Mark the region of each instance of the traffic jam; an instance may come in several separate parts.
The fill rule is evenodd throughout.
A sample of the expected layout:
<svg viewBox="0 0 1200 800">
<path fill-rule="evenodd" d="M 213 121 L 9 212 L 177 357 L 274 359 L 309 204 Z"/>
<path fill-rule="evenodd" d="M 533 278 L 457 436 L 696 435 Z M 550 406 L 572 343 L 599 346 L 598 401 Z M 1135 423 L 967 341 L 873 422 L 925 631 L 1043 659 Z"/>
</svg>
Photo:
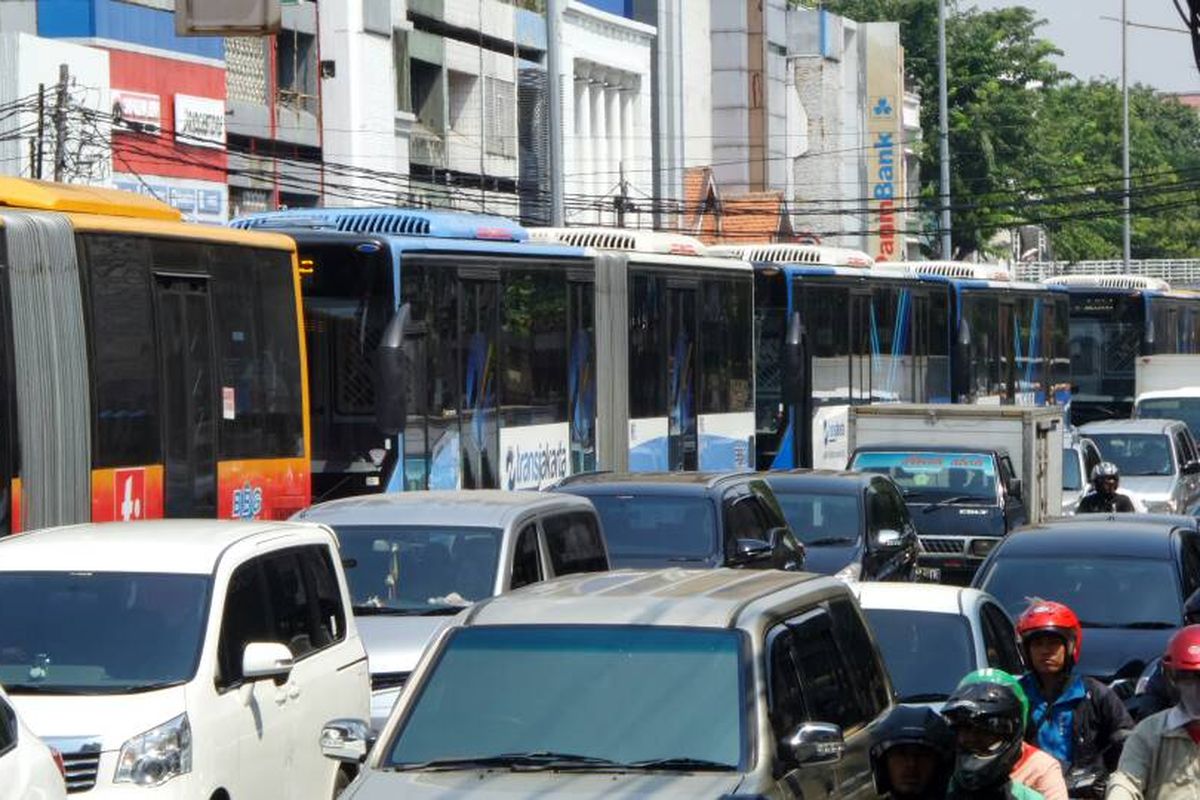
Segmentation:
<svg viewBox="0 0 1200 800">
<path fill-rule="evenodd" d="M 405 209 L 306 209 L 248 214 L 223 227 L 185 223 L 169 205 L 121 191 L 0 178 L 0 566 L 0 798 L 321 798 L 623 796 L 742 798 L 1200 798 L 1200 410 L 1198 296 L 1138 275 L 1016 281 L 999 265 L 952 262 L 876 263 L 864 252 L 814 245 L 706 246 L 684 235 L 590 228 L 528 229 L 503 218 Z"/>
</svg>

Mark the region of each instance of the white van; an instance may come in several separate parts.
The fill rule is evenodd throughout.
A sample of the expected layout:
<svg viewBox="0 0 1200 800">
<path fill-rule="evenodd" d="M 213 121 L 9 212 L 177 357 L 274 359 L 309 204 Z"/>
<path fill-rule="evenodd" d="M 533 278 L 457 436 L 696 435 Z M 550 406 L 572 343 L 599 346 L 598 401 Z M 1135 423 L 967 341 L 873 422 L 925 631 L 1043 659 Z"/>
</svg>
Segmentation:
<svg viewBox="0 0 1200 800">
<path fill-rule="evenodd" d="M 28 726 L 63 755 L 69 791 L 95 797 L 147 797 L 144 787 L 155 787 L 155 798 L 332 798 L 353 776 L 320 756 L 321 725 L 332 717 L 368 714 L 370 691 L 366 655 L 355 628 L 335 537 L 327 527 L 309 524 L 208 521 L 157 521 L 84 525 L 36 531 L 0 541 L 0 682 Z"/>
</svg>

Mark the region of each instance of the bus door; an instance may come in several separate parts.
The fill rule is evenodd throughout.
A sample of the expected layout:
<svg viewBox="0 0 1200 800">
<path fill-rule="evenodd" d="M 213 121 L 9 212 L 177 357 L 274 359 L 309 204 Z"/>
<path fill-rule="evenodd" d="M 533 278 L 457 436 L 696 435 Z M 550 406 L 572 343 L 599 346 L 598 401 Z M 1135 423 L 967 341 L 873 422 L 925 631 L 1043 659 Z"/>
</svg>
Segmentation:
<svg viewBox="0 0 1200 800">
<path fill-rule="evenodd" d="M 597 403 L 595 331 L 595 286 L 588 275 L 568 275 L 568 328 L 570 335 L 568 358 L 569 363 L 568 384 L 568 419 L 570 434 L 570 474 L 596 470 L 597 463 L 597 443 L 596 439 Z"/>
<path fill-rule="evenodd" d="M 1023 346 L 1016 321 L 1015 303 L 1011 297 L 998 298 L 997 356 L 999 360 L 1000 374 L 1000 384 L 995 388 L 1003 404 L 1016 404 L 1020 390 L 1019 379 L 1021 374 L 1018 364 L 1024 361 Z"/>
<path fill-rule="evenodd" d="M 216 393 L 213 367 L 210 293 L 207 276 L 160 275 L 155 275 L 155 297 L 159 324 L 161 389 L 163 402 L 164 512 L 166 517 L 215 517 L 217 512 L 217 481 L 215 447 L 216 417 Z"/>
<path fill-rule="evenodd" d="M 499 488 L 499 439 L 497 405 L 497 362 L 499 335 L 500 280 L 498 272 L 491 270 L 461 269 L 459 273 L 459 366 L 460 384 L 459 403 L 460 479 L 462 488 Z"/>
<path fill-rule="evenodd" d="M 869 291 L 850 291 L 850 354 L 849 401 L 851 405 L 867 404 L 872 401 L 873 382 L 872 377 L 873 357 L 879 351 L 879 337 L 875 318 L 872 312 L 872 297 Z"/>
<path fill-rule="evenodd" d="M 668 373 L 668 468 L 673 471 L 680 470 L 694 471 L 698 468 L 697 394 L 696 388 L 697 330 L 697 290 L 695 285 L 670 280 L 667 287 Z"/>
</svg>

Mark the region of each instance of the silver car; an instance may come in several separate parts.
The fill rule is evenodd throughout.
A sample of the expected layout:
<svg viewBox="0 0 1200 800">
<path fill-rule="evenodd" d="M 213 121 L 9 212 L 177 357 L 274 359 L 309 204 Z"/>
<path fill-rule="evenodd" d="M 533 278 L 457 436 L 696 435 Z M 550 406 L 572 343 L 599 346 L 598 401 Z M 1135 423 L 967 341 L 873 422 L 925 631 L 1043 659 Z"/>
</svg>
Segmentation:
<svg viewBox="0 0 1200 800">
<path fill-rule="evenodd" d="M 849 588 L 836 578 L 773 570 L 671 568 L 657 571 L 624 570 L 559 579 L 480 603 L 454 620 L 422 660 L 371 753 L 364 721 L 334 720 L 323 730 L 322 747 L 328 757 L 364 765 L 344 797 L 357 800 L 457 797 L 647 797 L 875 798 L 868 751 L 881 720 L 892 708 L 892 688 L 877 647 Z"/>
<path fill-rule="evenodd" d="M 1105 461 L 1115 463 L 1121 472 L 1120 489 L 1143 503 L 1149 513 L 1183 513 L 1192 508 L 1200 497 L 1200 457 L 1191 434 L 1184 422 L 1164 419 L 1139 419 L 1135 420 L 1108 420 L 1086 424 L 1079 429 L 1081 433 L 1096 443 Z"/>
<path fill-rule="evenodd" d="M 1062 515 L 1072 515 L 1081 499 L 1090 489 L 1090 482 L 1092 469 L 1103 460 L 1100 451 L 1092 440 L 1081 436 L 1077 432 L 1070 437 L 1064 436 L 1064 449 L 1062 461 Z"/>
<path fill-rule="evenodd" d="M 460 612 L 474 602 L 556 576 L 608 570 L 609 563 L 598 517 L 589 500 L 570 495 L 532 492 L 475 490 L 458 492 L 428 491 L 349 498 L 316 505 L 297 514 L 295 519 L 325 523 L 337 532 L 358 628 L 367 650 L 372 684 L 371 722 L 378 730 L 385 722 L 397 697 L 430 640 Z"/>
</svg>

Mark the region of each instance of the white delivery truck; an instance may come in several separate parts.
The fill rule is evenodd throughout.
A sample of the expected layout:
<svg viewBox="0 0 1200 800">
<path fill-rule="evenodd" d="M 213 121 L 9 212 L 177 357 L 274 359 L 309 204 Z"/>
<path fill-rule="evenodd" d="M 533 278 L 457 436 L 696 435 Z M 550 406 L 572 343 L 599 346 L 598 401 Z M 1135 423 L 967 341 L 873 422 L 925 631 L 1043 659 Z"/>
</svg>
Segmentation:
<svg viewBox="0 0 1200 800">
<path fill-rule="evenodd" d="M 1014 528 L 1061 514 L 1063 435 L 1063 413 L 1060 407 L 899 404 L 884 404 L 850 407 L 846 432 L 849 451 L 849 469 L 889 474 L 902 491 L 923 546 L 922 565 L 940 570 L 944 580 L 957 582 L 970 579 L 979 564 L 1001 538 Z"/>
<path fill-rule="evenodd" d="M 1194 436 L 1200 435 L 1200 354 L 1165 354 L 1139 357 L 1135 363 L 1135 386 L 1136 396 L 1132 417 L 1137 418 L 1177 419 L 1186 423 Z"/>
</svg>

